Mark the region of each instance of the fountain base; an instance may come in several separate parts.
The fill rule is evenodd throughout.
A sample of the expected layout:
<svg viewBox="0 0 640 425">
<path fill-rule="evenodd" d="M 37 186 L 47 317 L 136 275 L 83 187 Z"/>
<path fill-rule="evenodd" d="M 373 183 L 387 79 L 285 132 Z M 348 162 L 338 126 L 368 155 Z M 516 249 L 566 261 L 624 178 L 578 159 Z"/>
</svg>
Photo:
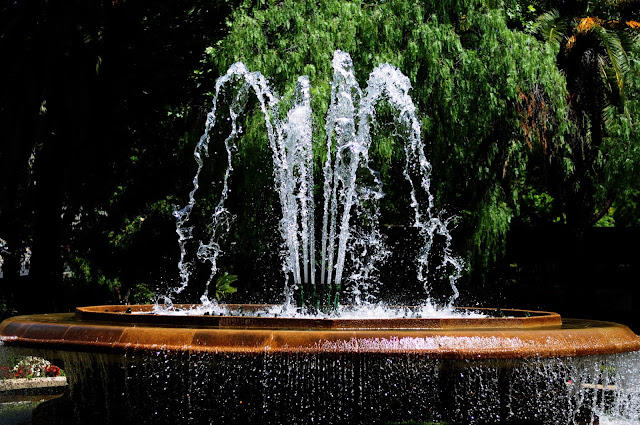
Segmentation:
<svg viewBox="0 0 640 425">
<path fill-rule="evenodd" d="M 491 317 L 496 310 L 485 310 L 485 318 L 421 319 L 340 319 L 270 318 L 250 316 L 184 316 L 147 314 L 150 306 L 101 306 L 81 308 L 74 314 L 56 314 L 14 317 L 2 323 L 0 330 L 5 346 L 36 352 L 65 365 L 77 424 L 179 424 L 302 423 L 351 424 L 399 422 L 405 420 L 456 421 L 464 423 L 502 422 L 516 419 L 544 424 L 569 423 L 586 407 L 599 413 L 607 411 L 621 417 L 638 419 L 640 403 L 637 392 L 640 339 L 625 326 L 606 322 L 565 319 L 554 313 L 501 310 L 507 317 Z M 236 306 L 246 313 L 255 306 Z M 616 388 L 605 394 L 603 388 Z"/>
</svg>

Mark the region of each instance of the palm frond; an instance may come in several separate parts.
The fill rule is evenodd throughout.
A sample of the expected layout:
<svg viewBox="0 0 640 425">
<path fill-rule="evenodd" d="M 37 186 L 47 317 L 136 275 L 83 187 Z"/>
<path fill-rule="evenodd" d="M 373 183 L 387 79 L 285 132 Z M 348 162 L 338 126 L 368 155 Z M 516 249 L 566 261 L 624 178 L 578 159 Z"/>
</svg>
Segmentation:
<svg viewBox="0 0 640 425">
<path fill-rule="evenodd" d="M 537 19 L 539 33 L 548 43 L 560 44 L 564 39 L 567 28 L 567 19 L 561 18 L 559 12 L 555 9 L 540 15 Z"/>
<path fill-rule="evenodd" d="M 624 79 L 629 70 L 629 63 L 627 54 L 617 33 L 602 27 L 596 28 L 599 38 L 607 53 L 610 65 L 614 70 L 617 83 L 621 91 L 624 89 Z"/>
<path fill-rule="evenodd" d="M 640 40 L 640 31 L 636 34 L 629 30 L 622 28 L 614 28 L 613 31 L 615 31 L 619 38 L 621 42 L 622 47 L 628 52 L 632 51 L 634 49 L 634 45 Z"/>
<path fill-rule="evenodd" d="M 619 113 L 618 109 L 614 106 L 610 104 L 604 107 L 602 115 L 604 123 L 607 128 L 611 128 L 615 123 L 618 118 L 619 114 Z"/>
<path fill-rule="evenodd" d="M 610 83 L 609 72 L 608 72 L 611 68 L 608 63 L 608 57 L 605 55 L 597 54 L 596 57 L 597 66 L 602 78 L 603 83 L 607 86 L 608 91 L 611 92 L 612 88 Z"/>
</svg>

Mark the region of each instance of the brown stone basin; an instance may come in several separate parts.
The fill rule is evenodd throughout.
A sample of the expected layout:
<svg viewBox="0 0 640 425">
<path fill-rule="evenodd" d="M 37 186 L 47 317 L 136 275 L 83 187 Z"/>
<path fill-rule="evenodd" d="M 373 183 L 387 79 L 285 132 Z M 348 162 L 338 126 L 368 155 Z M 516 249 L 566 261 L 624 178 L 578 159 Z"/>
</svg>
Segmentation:
<svg viewBox="0 0 640 425">
<path fill-rule="evenodd" d="M 414 353 L 432 358 L 451 359 L 507 359 L 566 357 L 622 353 L 640 350 L 640 339 L 627 326 L 601 321 L 563 319 L 555 313 L 517 310 L 473 309 L 488 315 L 481 318 L 460 317 L 443 319 L 416 318 L 366 319 L 273 318 L 242 315 L 266 307 L 258 305 L 234 305 L 228 307 L 242 314 L 227 316 L 152 315 L 150 305 L 79 307 L 75 313 L 48 314 L 13 317 L 0 324 L 0 335 L 7 346 L 36 349 L 88 352 L 118 353 L 165 350 L 189 352 L 234 353 Z M 186 309 L 192 306 L 182 305 L 176 307 Z M 495 317 L 499 313 L 507 317 Z"/>
<path fill-rule="evenodd" d="M 407 317 L 379 319 L 257 317 L 268 305 L 230 305 L 226 316 L 151 314 L 152 306 L 85 306 L 72 313 L 31 315 L 10 318 L 0 324 L 0 337 L 4 345 L 47 357 L 64 367 L 70 386 L 61 406 L 69 406 L 61 411 L 54 404 L 42 405 L 37 425 L 56 423 L 79 425 L 173 425 L 202 424 L 231 425 L 253 423 L 269 425 L 318 423 L 329 425 L 368 425 L 411 421 L 469 423 L 497 423 L 505 419 L 525 424 L 565 425 L 586 407 L 599 413 L 611 411 L 593 389 L 599 384 L 616 384 L 616 392 L 605 399 L 622 408 L 611 414 L 637 424 L 637 396 L 640 340 L 629 328 L 615 323 L 561 318 L 557 313 L 516 310 L 479 309 L 485 317 L 464 316 L 444 319 Z M 192 305 L 179 305 L 175 308 L 190 310 Z"/>
</svg>

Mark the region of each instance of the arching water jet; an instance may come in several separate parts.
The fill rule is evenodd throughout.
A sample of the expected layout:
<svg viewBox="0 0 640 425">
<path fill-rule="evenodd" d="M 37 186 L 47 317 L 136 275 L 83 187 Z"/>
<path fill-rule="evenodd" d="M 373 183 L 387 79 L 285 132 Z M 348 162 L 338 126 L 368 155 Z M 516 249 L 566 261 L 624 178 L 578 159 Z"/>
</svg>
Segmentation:
<svg viewBox="0 0 640 425">
<path fill-rule="evenodd" d="M 191 267 L 198 261 L 211 264 L 202 301 L 215 307 L 216 301 L 208 296 L 208 288 L 218 271 L 218 259 L 223 252 L 219 241 L 229 233 L 233 216 L 226 207 L 234 153 L 238 151 L 238 139 L 241 132 L 238 121 L 251 95 L 255 96 L 264 120 L 273 166 L 274 187 L 279 199 L 281 214 L 279 228 L 282 245 L 282 267 L 285 277 L 285 311 L 300 307 L 303 312 L 322 310 L 338 310 L 342 293 L 346 291 L 353 306 L 370 305 L 378 301 L 373 294 L 375 285 L 379 285 L 377 271 L 389 252 L 379 221 L 381 199 L 385 196 L 382 183 L 369 155 L 372 145 L 372 128 L 377 104 L 383 101 L 394 111 L 396 140 L 404 153 L 403 174 L 413 217 L 408 224 L 418 230 L 421 247 L 416 260 L 416 279 L 422 283 L 427 304 L 431 291 L 427 271 L 434 238 L 440 235 L 444 241 L 442 252 L 443 262 L 438 268 L 449 269 L 450 295 L 445 305 L 450 308 L 459 295 L 454 283 L 462 268 L 462 262 L 453 256 L 447 222 L 434 212 L 434 201 L 430 191 L 431 166 L 425 156 L 419 121 L 409 92 L 411 85 L 408 78 L 393 66 L 384 64 L 372 70 L 364 92 L 356 80 L 351 59 L 347 53 L 336 51 L 333 60 L 334 74 L 329 108 L 325 121 L 326 144 L 325 149 L 326 160 L 322 169 L 321 228 L 316 228 L 311 113 L 308 78 L 298 78 L 291 108 L 284 114 L 282 110 L 284 102 L 268 85 L 264 76 L 257 72 L 249 72 L 243 64 L 237 62 L 217 81 L 213 108 L 207 118 L 206 130 L 194 152 L 198 166 L 188 204 L 175 213 L 181 251 L 180 269 L 181 285 L 174 291 L 179 294 L 188 285 Z M 211 219 L 209 239 L 199 242 L 196 258 L 189 259 L 186 244 L 193 236 L 193 224 L 189 222 L 200 184 L 200 175 L 209 149 L 211 131 L 225 115 L 220 112 L 219 103 L 226 89 L 230 91 L 229 119 L 231 130 L 224 140 L 227 162 L 220 198 Z M 345 266 L 354 272 L 344 277 Z M 297 291 L 299 299 L 293 300 Z"/>
</svg>

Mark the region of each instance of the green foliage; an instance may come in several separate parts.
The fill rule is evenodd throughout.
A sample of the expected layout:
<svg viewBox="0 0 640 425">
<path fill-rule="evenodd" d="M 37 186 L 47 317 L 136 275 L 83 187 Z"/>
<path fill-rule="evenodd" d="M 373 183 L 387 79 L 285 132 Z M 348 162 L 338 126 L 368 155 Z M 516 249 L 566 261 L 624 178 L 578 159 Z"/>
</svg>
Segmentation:
<svg viewBox="0 0 640 425">
<path fill-rule="evenodd" d="M 215 295 L 218 301 L 231 294 L 237 292 L 237 288 L 231 285 L 237 280 L 238 276 L 236 275 L 230 275 L 226 272 L 219 277 L 216 281 Z"/>
<path fill-rule="evenodd" d="M 479 209 L 472 213 L 476 216 L 473 221 L 476 223 L 476 230 L 473 235 L 473 246 L 476 252 L 471 254 L 482 260 L 479 267 L 487 267 L 490 262 L 494 261 L 503 254 L 506 238 L 510 225 L 513 216 L 513 212 L 506 201 L 500 188 L 496 188 L 494 191 L 487 194 L 487 198 L 480 204 Z"/>
<path fill-rule="evenodd" d="M 611 106 L 604 111 L 607 135 L 603 140 L 601 151 L 607 160 L 604 165 L 605 177 L 605 186 L 609 188 L 615 188 L 614 215 L 616 224 L 627 226 L 637 226 L 640 222 L 640 205 L 639 201 L 640 183 L 637 177 L 640 173 L 640 43 L 637 37 L 633 47 L 628 53 L 629 72 L 625 74 L 626 78 L 625 85 L 626 100 L 621 111 L 617 108 Z"/>
<path fill-rule="evenodd" d="M 109 278 L 100 270 L 93 267 L 91 262 L 87 259 L 72 254 L 68 256 L 68 263 L 71 273 L 70 278 L 86 282 L 90 282 L 101 286 L 105 286 L 110 290 L 108 291 L 116 292 L 120 290 L 121 284 L 119 278 Z"/>
<path fill-rule="evenodd" d="M 154 288 L 147 283 L 140 282 L 133 285 L 131 289 L 130 294 L 128 298 L 128 303 L 133 304 L 147 304 L 153 302 L 155 298 L 155 293 Z"/>
<path fill-rule="evenodd" d="M 575 227 L 593 226 L 608 211 L 610 206 L 629 185 L 635 185 L 629 174 L 638 165 L 637 138 L 637 119 L 639 111 L 637 105 L 639 75 L 636 63 L 638 44 L 634 34 L 638 34 L 638 29 L 628 25 L 624 17 L 624 6 L 610 8 L 598 11 L 586 11 L 585 15 L 575 17 L 568 41 L 561 46 L 560 65 L 567 75 L 570 93 L 573 99 L 572 114 L 576 128 L 572 135 L 575 150 L 566 158 L 573 163 L 575 172 L 570 181 L 572 190 L 564 195 L 567 208 L 567 222 Z"/>
<path fill-rule="evenodd" d="M 463 214 L 459 229 L 472 235 L 469 248 L 471 262 L 486 265 L 502 251 L 511 219 L 519 210 L 518 188 L 523 184 L 529 160 L 552 148 L 556 151 L 564 150 L 568 111 L 566 83 L 556 64 L 556 49 L 520 31 L 511 30 L 501 2 L 441 2 L 429 4 L 408 0 L 395 0 L 377 3 L 330 1 L 320 3 L 290 0 L 240 8 L 233 14 L 230 34 L 220 43 L 207 49 L 208 60 L 199 75 L 215 71 L 220 74 L 234 61 L 243 61 L 250 69 L 262 72 L 280 93 L 291 96 L 296 75 L 308 74 L 312 87 L 316 151 L 321 153 L 324 142 L 323 132 L 332 76 L 331 59 L 334 50 L 340 49 L 351 53 L 358 79 L 363 82 L 374 67 L 385 62 L 395 65 L 410 78 L 414 88 L 412 97 L 417 105 L 430 160 L 434 168 L 432 182 L 440 209 L 445 205 L 449 214 Z M 401 147 L 383 126 L 378 126 L 371 156 L 381 172 L 387 193 L 383 221 L 392 224 L 408 224 L 398 199 L 394 199 L 402 154 Z M 252 147 L 264 132 L 260 119 L 248 118 L 243 142 Z M 377 119 L 383 121 L 384 107 Z"/>
<path fill-rule="evenodd" d="M 123 1 L 105 2 L 15 2 L 0 6 L 0 22 L 3 29 L 0 46 L 9 65 L 0 69 L 0 120 L 6 136 L 0 146 L 0 235 L 14 246 L 25 244 L 34 250 L 29 289 L 15 279 L 3 281 L 3 292 L 23 310 L 53 310 L 91 302 L 105 303 L 147 298 L 148 289 L 170 285 L 177 263 L 175 233 L 170 204 L 183 203 L 173 197 L 186 194 L 193 175 L 193 143 L 201 133 L 206 113 L 206 93 L 196 86 L 192 76 L 205 48 L 227 32 L 226 19 L 237 0 L 161 0 L 148 3 Z M 20 292 L 53 292 L 53 296 L 34 301 Z M 72 268 L 72 275 L 62 279 L 65 263 Z M 167 201 L 167 207 L 161 211 L 157 204 Z"/>
<path fill-rule="evenodd" d="M 615 219 L 613 215 L 613 209 L 611 208 L 607 211 L 608 212 L 601 217 L 594 225 L 594 227 L 614 227 L 615 225 Z"/>
<path fill-rule="evenodd" d="M 131 246 L 136 243 L 136 239 L 144 229 L 149 232 L 154 232 L 158 230 L 153 227 L 156 223 L 157 219 L 161 217 L 170 217 L 174 209 L 174 203 L 171 198 L 159 200 L 146 207 L 144 210 L 132 217 L 122 217 L 122 224 L 120 228 L 108 232 L 109 243 L 116 249 L 127 249 L 133 247 Z M 144 222 L 151 217 L 151 225 Z"/>
<path fill-rule="evenodd" d="M 513 2 L 505 1 L 506 13 L 509 20 L 518 29 L 530 34 L 536 31 L 538 26 L 536 19 L 539 13 L 538 9 L 535 5 L 528 2 Z"/>
<path fill-rule="evenodd" d="M 0 299 L 0 320 L 3 320 L 13 315 L 14 313 L 7 303 L 6 301 L 1 298 Z"/>
<path fill-rule="evenodd" d="M 562 221 L 562 217 L 554 216 L 555 212 L 554 206 L 556 201 L 549 193 L 542 190 L 536 185 L 532 184 L 527 184 L 520 193 L 521 198 L 520 203 L 520 210 L 521 214 L 520 221 L 529 226 L 543 225 L 551 222 L 556 223 Z"/>
<path fill-rule="evenodd" d="M 608 153 L 609 158 L 620 158 L 620 161 L 607 161 L 607 174 L 612 179 L 610 183 L 612 184 L 624 181 L 640 170 L 640 125 L 638 121 L 640 114 L 640 38 L 636 37 L 634 44 L 627 52 L 628 71 L 624 73 L 625 101 L 620 107 L 611 106 L 607 107 L 604 112 L 607 133 L 602 150 Z"/>
<path fill-rule="evenodd" d="M 568 24 L 566 19 L 561 17 L 557 10 L 554 9 L 541 15 L 537 19 L 537 25 L 536 30 L 542 37 L 546 41 L 559 47 L 561 42 L 565 41 L 566 33 Z"/>
</svg>

